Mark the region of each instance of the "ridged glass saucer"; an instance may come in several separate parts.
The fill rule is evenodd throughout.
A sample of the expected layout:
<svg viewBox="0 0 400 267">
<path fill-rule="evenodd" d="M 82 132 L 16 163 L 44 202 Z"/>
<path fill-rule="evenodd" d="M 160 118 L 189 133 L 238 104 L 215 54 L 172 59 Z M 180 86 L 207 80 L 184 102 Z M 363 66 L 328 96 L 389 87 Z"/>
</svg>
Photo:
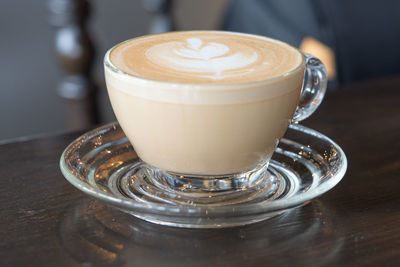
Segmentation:
<svg viewBox="0 0 400 267">
<path fill-rule="evenodd" d="M 88 194 L 137 217 L 154 223 L 178 227 L 199 228 L 207 228 L 228 227 L 249 224 L 268 219 L 291 209 L 305 204 L 333 188 L 344 176 L 347 166 L 347 159 L 341 148 L 329 138 L 316 131 L 301 125 L 295 124 L 290 125 L 285 135 L 281 140 L 265 173 L 269 176 L 268 182 L 257 188 L 253 188 L 244 194 L 240 188 L 240 199 L 236 198 L 235 191 L 189 193 L 185 191 L 170 191 L 165 186 L 155 183 L 145 175 L 146 165 L 139 160 L 133 148 L 120 127 L 116 122 L 93 130 L 76 139 L 64 151 L 60 160 L 60 167 L 63 174 L 70 183 L 82 191 Z M 177 200 L 172 203 L 170 199 Z"/>
</svg>

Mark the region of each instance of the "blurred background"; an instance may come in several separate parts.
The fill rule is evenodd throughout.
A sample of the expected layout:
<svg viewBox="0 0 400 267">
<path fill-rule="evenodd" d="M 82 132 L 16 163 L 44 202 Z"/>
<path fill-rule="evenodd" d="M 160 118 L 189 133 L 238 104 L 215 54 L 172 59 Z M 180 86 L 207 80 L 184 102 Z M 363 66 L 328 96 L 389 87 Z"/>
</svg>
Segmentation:
<svg viewBox="0 0 400 267">
<path fill-rule="evenodd" d="M 0 117 L 0 140 L 45 133 L 84 129 L 115 120 L 107 95 L 104 81 L 102 60 L 107 49 L 124 40 L 149 33 L 172 30 L 221 29 L 265 35 L 285 41 L 321 58 L 328 68 L 331 91 L 338 84 L 353 82 L 400 73 L 400 22 L 398 14 L 400 10 L 400 1 L 388 0 L 384 2 L 371 0 L 328 0 L 324 1 L 312 0 L 151 0 L 34 0 L 1 0 L 0 5 Z"/>
</svg>

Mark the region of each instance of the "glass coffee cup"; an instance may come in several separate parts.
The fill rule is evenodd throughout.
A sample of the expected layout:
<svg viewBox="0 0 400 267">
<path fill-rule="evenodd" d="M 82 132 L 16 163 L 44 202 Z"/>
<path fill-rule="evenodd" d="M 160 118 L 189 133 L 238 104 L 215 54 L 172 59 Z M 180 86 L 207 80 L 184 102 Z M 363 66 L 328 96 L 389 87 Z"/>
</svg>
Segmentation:
<svg viewBox="0 0 400 267">
<path fill-rule="evenodd" d="M 302 121 L 315 111 L 323 99 L 327 84 L 327 74 L 324 66 L 318 59 L 280 41 L 261 36 L 238 33 L 215 31 L 190 31 L 151 35 L 132 39 L 116 45 L 106 53 L 104 62 L 106 82 L 111 103 L 118 121 L 142 162 L 142 173 L 155 185 L 168 190 L 193 194 L 219 192 L 236 192 L 254 188 L 269 181 L 267 170 L 269 161 L 278 143 L 291 123 Z"/>
</svg>

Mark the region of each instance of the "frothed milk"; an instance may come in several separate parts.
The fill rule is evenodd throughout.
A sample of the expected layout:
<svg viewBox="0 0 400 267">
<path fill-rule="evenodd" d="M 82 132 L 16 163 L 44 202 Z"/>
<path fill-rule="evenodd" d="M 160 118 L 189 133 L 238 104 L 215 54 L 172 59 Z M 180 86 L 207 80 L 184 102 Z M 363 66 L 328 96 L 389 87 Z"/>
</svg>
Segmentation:
<svg viewBox="0 0 400 267">
<path fill-rule="evenodd" d="M 132 75 L 153 80 L 183 83 L 222 83 L 245 82 L 265 79 L 281 75 L 296 68 L 301 63 L 301 54 L 288 45 L 270 39 L 253 37 L 254 36 L 217 32 L 178 32 L 159 35 L 149 36 L 128 41 L 114 49 L 111 53 L 111 62 L 121 70 Z"/>
<path fill-rule="evenodd" d="M 271 156 L 279 140 L 284 134 L 297 106 L 304 74 L 304 60 L 302 54 L 296 49 L 282 42 L 262 37 L 236 33 L 205 31 L 193 32 L 175 32 L 132 39 L 114 47 L 106 56 L 106 81 L 111 102 L 117 118 L 140 158 L 148 164 L 170 172 L 198 175 L 224 175 L 247 171 L 267 162 Z"/>
</svg>

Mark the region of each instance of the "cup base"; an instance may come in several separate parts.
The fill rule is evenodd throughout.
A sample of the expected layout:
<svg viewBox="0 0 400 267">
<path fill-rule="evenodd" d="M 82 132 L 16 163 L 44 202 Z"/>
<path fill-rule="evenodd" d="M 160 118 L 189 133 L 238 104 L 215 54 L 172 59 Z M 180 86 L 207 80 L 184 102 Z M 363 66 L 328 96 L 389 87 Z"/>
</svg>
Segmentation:
<svg viewBox="0 0 400 267">
<path fill-rule="evenodd" d="M 143 162 L 137 162 L 133 168 L 121 178 L 120 190 L 128 197 L 143 201 L 149 200 L 179 205 L 208 206 L 223 206 L 251 202 L 261 196 L 266 199 L 270 198 L 273 199 L 281 194 L 285 189 L 285 181 L 267 169 L 268 163 L 260 166 L 254 170 L 242 173 L 222 176 L 187 176 L 164 171 L 149 165 Z"/>
</svg>

